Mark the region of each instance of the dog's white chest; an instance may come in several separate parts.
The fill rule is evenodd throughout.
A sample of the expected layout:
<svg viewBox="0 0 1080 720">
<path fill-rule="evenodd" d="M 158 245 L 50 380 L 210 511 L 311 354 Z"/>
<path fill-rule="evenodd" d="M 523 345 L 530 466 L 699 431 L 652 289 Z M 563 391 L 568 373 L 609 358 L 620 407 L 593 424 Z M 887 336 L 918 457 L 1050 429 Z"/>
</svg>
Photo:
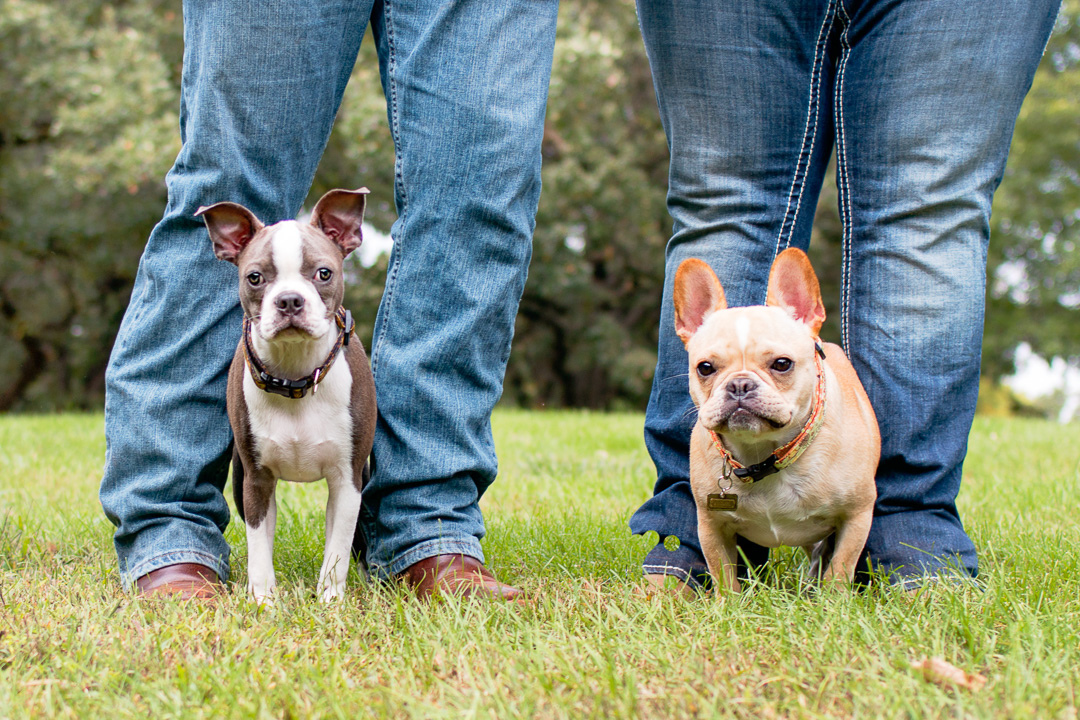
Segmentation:
<svg viewBox="0 0 1080 720">
<path fill-rule="evenodd" d="M 244 374 L 244 395 L 248 410 L 257 463 L 271 472 L 276 479 L 297 482 L 310 482 L 322 479 L 335 469 L 344 469 L 351 466 L 353 449 L 351 406 L 352 377 L 344 357 L 339 357 L 315 391 L 299 399 L 286 398 L 264 392 L 257 387 L 248 373 Z"/>
<path fill-rule="evenodd" d="M 739 490 L 738 509 L 731 513 L 717 513 L 736 525 L 737 533 L 758 544 L 767 547 L 776 547 L 783 545 L 798 547 L 813 544 L 828 536 L 836 529 L 837 519 L 832 511 L 799 493 L 796 484 L 787 478 L 774 476 Z"/>
</svg>

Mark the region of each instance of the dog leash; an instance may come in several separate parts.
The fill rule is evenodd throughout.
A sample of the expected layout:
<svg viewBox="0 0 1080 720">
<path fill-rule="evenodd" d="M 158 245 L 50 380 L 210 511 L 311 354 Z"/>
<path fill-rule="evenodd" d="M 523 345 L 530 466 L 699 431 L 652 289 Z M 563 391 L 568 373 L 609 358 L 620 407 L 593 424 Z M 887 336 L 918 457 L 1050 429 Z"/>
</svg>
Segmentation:
<svg viewBox="0 0 1080 720">
<path fill-rule="evenodd" d="M 250 333 L 251 319 L 245 315 L 243 322 L 244 348 L 245 361 L 253 381 L 258 388 L 266 392 L 288 398 L 297 399 L 303 398 L 310 389 L 313 395 L 317 392 L 318 384 L 334 363 L 341 349 L 349 344 L 349 339 L 354 327 L 354 321 L 350 311 L 340 307 L 334 317 L 340 330 L 334 345 L 327 358 L 310 376 L 296 380 L 275 377 L 269 374 L 258 358 L 251 345 Z"/>
<path fill-rule="evenodd" d="M 795 462 L 818 435 L 823 424 L 826 402 L 825 372 L 821 360 L 825 358 L 824 350 L 819 340 L 815 340 L 815 363 L 817 374 L 817 382 L 813 399 L 811 413 L 800 432 L 788 443 L 774 451 L 770 456 L 760 463 L 745 466 L 738 462 L 723 445 L 718 435 L 712 430 L 708 431 L 714 446 L 721 456 L 724 464 L 724 471 L 721 478 L 729 483 L 726 489 L 721 487 L 723 498 L 736 498 L 726 492 L 730 490 L 732 475 L 745 483 L 756 482 L 789 466 Z M 736 509 L 730 508 L 712 507 L 714 495 L 709 495 L 710 509 Z"/>
</svg>

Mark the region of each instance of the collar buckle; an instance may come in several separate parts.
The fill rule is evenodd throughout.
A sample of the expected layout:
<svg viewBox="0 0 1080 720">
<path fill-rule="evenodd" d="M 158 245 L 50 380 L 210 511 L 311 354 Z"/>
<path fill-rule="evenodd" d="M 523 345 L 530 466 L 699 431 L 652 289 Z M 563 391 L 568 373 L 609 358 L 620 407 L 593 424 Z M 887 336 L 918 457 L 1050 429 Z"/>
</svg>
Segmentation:
<svg viewBox="0 0 1080 720">
<path fill-rule="evenodd" d="M 744 482 L 750 482 L 759 481 L 768 476 L 779 472 L 777 465 L 779 459 L 775 453 L 762 462 L 745 467 L 738 467 L 733 469 L 733 474 L 738 478 Z"/>
</svg>

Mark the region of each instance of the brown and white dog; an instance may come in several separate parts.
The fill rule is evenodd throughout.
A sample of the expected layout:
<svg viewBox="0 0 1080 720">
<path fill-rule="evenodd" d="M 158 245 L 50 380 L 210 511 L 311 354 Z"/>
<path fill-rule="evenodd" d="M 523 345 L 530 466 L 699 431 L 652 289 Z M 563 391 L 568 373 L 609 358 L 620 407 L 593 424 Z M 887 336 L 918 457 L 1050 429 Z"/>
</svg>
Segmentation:
<svg viewBox="0 0 1080 720">
<path fill-rule="evenodd" d="M 838 345 L 820 343 L 818 335 L 825 317 L 818 281 L 804 252 L 793 248 L 781 252 L 771 268 L 766 305 L 728 309 L 722 285 L 708 264 L 696 259 L 685 260 L 677 270 L 674 292 L 676 330 L 689 352 L 689 390 L 698 409 L 698 420 L 692 432 L 690 454 L 691 484 L 696 502 L 701 548 L 719 590 L 738 591 L 736 535 L 766 547 L 802 546 L 812 558 L 811 572 L 815 577 L 823 567 L 822 579 L 850 582 L 870 528 L 876 492 L 874 477 L 880 454 L 880 437 L 875 415 L 854 369 Z"/>
<path fill-rule="evenodd" d="M 224 202 L 200 209 L 218 258 L 238 265 L 241 303 L 245 314 L 244 333 L 230 367 L 226 406 L 234 436 L 233 483 L 236 506 L 245 523 L 248 549 L 248 590 L 259 603 L 270 603 L 276 586 L 272 555 L 276 518 L 276 481 L 312 482 L 326 477 L 328 485 L 324 559 L 318 580 L 320 597 L 325 603 L 343 596 L 364 482 L 373 441 L 376 415 L 374 383 L 365 351 L 353 331 L 351 315 L 341 307 L 344 292 L 343 260 L 361 244 L 361 226 L 368 189 L 330 191 L 317 203 L 309 223 L 285 221 L 267 227 L 242 205 Z"/>
</svg>

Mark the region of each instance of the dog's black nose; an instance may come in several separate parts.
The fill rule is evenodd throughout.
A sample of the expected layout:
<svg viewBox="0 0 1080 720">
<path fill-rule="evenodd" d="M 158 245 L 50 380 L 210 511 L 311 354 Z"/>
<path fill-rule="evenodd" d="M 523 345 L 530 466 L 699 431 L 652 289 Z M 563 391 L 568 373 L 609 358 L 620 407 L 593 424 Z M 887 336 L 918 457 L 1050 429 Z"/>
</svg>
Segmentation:
<svg viewBox="0 0 1080 720">
<path fill-rule="evenodd" d="M 730 396 L 734 398 L 741 398 L 747 396 L 757 388 L 757 382 L 751 378 L 747 377 L 737 377 L 730 380 L 726 387 L 726 389 Z"/>
<path fill-rule="evenodd" d="M 301 312 L 304 307 L 305 303 L 304 297 L 297 293 L 285 293 L 276 298 L 275 305 L 280 312 L 285 315 L 295 315 Z"/>
</svg>

